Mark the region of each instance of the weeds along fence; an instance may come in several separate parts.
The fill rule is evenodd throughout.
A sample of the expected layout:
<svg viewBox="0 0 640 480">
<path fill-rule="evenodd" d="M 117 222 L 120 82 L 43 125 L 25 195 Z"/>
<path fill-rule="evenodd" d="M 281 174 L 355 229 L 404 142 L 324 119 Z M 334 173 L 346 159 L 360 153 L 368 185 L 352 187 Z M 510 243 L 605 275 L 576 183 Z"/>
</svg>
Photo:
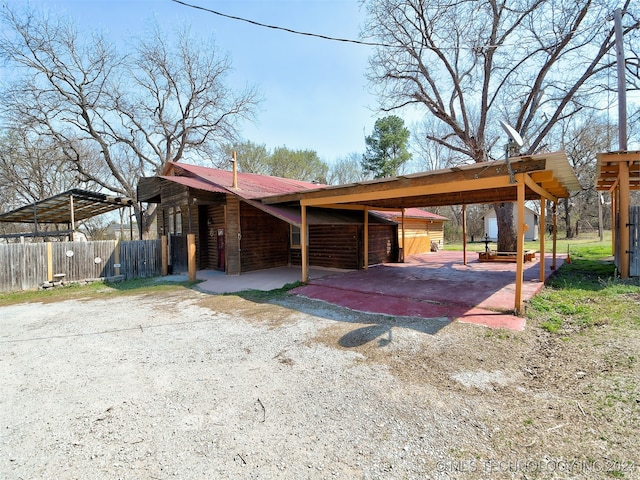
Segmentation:
<svg viewBox="0 0 640 480">
<path fill-rule="evenodd" d="M 161 240 L 147 240 L 120 242 L 113 240 L 106 241 L 78 242 L 58 242 L 23 244 L 10 244 L 0 245 L 0 291 L 17 291 L 37 288 L 47 282 L 62 280 L 67 281 L 79 281 L 117 277 L 125 279 L 151 277 L 161 275 Z"/>
</svg>

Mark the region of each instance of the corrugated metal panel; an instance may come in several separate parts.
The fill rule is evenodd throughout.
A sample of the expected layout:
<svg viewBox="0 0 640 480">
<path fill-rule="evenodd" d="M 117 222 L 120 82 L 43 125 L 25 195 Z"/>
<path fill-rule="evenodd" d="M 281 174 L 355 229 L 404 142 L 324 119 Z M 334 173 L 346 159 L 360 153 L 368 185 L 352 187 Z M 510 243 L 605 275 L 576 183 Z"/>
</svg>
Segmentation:
<svg viewBox="0 0 640 480">
<path fill-rule="evenodd" d="M 233 175 L 231 171 L 185 164 L 173 164 L 173 170 L 176 176 L 167 176 L 162 178 L 188 178 L 181 175 L 186 172 L 199 177 L 201 187 L 192 187 L 212 191 L 211 188 L 217 188 L 223 191 L 236 194 L 244 199 L 256 199 L 271 195 L 275 195 L 319 188 L 324 186 L 308 182 L 278 177 L 240 172 L 238 172 L 238 189 L 232 189 Z M 211 187 L 203 187 L 210 184 Z"/>
<path fill-rule="evenodd" d="M 410 218 L 448 221 L 448 218 L 428 211 L 417 208 L 407 208 L 405 211 L 405 219 Z M 370 210 L 374 214 L 385 218 L 391 220 L 398 222 L 401 220 L 402 216 L 401 212 L 391 211 L 386 211 Z"/>
</svg>

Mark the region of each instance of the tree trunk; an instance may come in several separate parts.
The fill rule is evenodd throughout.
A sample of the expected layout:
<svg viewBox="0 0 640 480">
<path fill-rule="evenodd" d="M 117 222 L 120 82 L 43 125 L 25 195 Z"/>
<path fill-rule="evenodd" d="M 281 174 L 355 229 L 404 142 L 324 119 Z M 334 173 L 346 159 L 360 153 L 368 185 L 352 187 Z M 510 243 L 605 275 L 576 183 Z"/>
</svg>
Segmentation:
<svg viewBox="0 0 640 480">
<path fill-rule="evenodd" d="M 517 245 L 517 234 L 514 219 L 514 203 L 510 202 L 503 202 L 494 204 L 497 220 L 498 234 L 497 251 L 506 252 L 511 252 L 516 251 Z"/>
<path fill-rule="evenodd" d="M 565 215 L 565 223 L 566 233 L 565 238 L 569 239 L 574 237 L 572 228 L 571 223 L 571 208 L 572 210 L 569 197 L 562 200 L 564 205 Z"/>
</svg>

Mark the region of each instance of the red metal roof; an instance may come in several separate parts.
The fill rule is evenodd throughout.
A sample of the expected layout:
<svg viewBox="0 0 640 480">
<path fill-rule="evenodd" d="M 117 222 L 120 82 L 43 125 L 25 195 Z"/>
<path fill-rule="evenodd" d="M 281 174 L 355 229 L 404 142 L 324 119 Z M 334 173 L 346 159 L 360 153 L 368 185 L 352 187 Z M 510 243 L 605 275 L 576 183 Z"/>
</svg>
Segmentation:
<svg viewBox="0 0 640 480">
<path fill-rule="evenodd" d="M 192 177 L 174 176 L 160 176 L 160 178 L 172 181 L 186 186 L 192 188 L 208 191 L 222 193 L 226 193 L 227 190 L 218 186 L 205 181 L 199 178 Z"/>
<path fill-rule="evenodd" d="M 163 178 L 206 191 L 227 192 L 233 193 L 245 199 L 259 199 L 271 195 L 299 192 L 304 190 L 315 189 L 324 186 L 318 184 L 285 178 L 240 172 L 237 173 L 238 189 L 232 188 L 233 176 L 232 171 L 192 165 L 181 163 L 173 163 L 170 171 L 174 175 L 163 176 Z M 197 186 L 186 183 L 185 177 L 198 181 Z"/>
<path fill-rule="evenodd" d="M 448 221 L 448 218 L 440 215 L 417 208 L 406 208 L 405 211 L 405 218 L 422 219 L 445 221 Z M 386 211 L 370 210 L 377 215 L 381 216 L 390 220 L 398 220 L 401 216 L 401 212 L 391 211 Z"/>
<path fill-rule="evenodd" d="M 292 193 L 325 187 L 324 185 L 279 177 L 240 172 L 237 173 L 238 189 L 232 188 L 233 176 L 232 171 L 181 163 L 171 163 L 166 171 L 169 175 L 161 176 L 160 178 L 181 184 L 193 188 L 206 191 L 222 193 L 232 193 L 246 200 L 253 200 L 257 201 L 265 197 L 273 195 Z M 295 212 L 283 207 L 261 205 L 260 208 L 290 223 L 300 224 L 299 211 Z M 416 218 L 432 220 L 447 221 L 447 218 L 418 208 L 406 208 L 405 213 L 405 218 Z M 371 210 L 372 213 L 386 220 L 397 222 L 401 216 L 400 212 Z"/>
</svg>

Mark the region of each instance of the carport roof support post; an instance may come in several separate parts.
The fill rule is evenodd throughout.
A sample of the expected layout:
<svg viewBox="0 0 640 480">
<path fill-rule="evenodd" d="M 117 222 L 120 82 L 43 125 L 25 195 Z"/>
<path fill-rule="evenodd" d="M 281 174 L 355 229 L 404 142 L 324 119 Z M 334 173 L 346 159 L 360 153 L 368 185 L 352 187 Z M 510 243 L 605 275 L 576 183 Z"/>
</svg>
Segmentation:
<svg viewBox="0 0 640 480">
<path fill-rule="evenodd" d="M 524 246 L 525 224 L 525 181 L 524 174 L 516 174 L 517 184 L 517 203 L 518 215 L 517 230 L 516 275 L 516 283 L 514 309 L 516 314 L 523 314 L 523 304 L 522 295 L 524 271 Z"/>
</svg>

